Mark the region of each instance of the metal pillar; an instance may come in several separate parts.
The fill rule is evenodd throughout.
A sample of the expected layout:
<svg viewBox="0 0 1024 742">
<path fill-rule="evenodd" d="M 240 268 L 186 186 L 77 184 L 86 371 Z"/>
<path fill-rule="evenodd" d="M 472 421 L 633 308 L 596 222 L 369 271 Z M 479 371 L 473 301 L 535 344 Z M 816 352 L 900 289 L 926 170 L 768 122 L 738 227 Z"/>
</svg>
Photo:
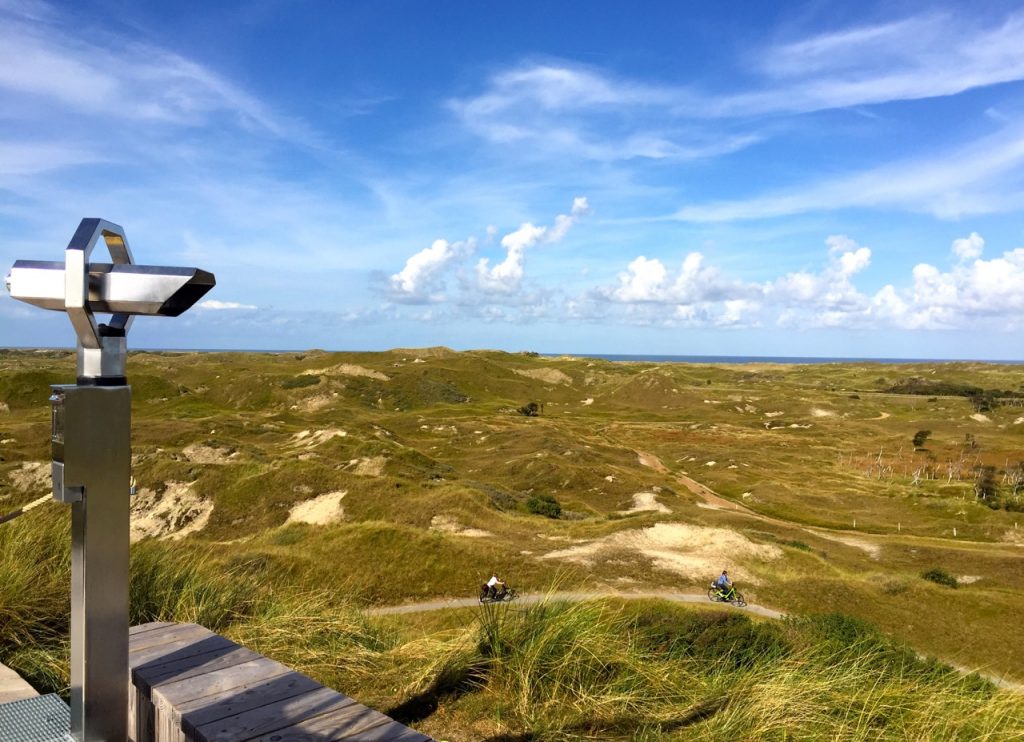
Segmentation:
<svg viewBox="0 0 1024 742">
<path fill-rule="evenodd" d="M 72 504 L 71 703 L 71 732 L 78 741 L 93 742 L 127 739 L 128 675 L 128 592 L 130 451 L 130 386 L 53 386 L 52 402 L 55 418 L 63 416 L 63 441 L 53 443 L 54 451 L 55 488 L 59 485 L 63 493 L 75 493 L 79 499 Z"/>
<path fill-rule="evenodd" d="M 66 249 L 64 263 L 17 261 L 6 281 L 12 297 L 43 308 L 66 311 L 78 336 L 77 384 L 51 387 L 53 498 L 72 506 L 71 733 L 78 742 L 122 742 L 127 739 L 128 686 L 129 506 L 131 473 L 130 432 L 131 391 L 125 376 L 126 337 L 134 315 L 178 316 L 216 284 L 213 275 L 199 269 L 135 266 L 122 228 L 100 219 L 84 219 Z M 105 242 L 113 262 L 90 264 L 89 256 L 100 237 Z M 112 313 L 107 324 L 96 323 L 95 311 Z"/>
</svg>

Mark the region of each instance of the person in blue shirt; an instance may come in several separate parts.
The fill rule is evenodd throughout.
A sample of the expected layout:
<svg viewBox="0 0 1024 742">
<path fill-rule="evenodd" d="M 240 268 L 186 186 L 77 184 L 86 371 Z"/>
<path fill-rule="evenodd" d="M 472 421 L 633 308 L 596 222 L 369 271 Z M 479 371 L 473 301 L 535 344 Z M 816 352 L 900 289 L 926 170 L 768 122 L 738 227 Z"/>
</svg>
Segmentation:
<svg viewBox="0 0 1024 742">
<path fill-rule="evenodd" d="M 729 579 L 727 570 L 723 570 L 722 574 L 713 582 L 714 586 L 719 590 L 722 595 L 723 599 L 727 598 L 732 593 L 733 587 L 731 580 Z"/>
</svg>

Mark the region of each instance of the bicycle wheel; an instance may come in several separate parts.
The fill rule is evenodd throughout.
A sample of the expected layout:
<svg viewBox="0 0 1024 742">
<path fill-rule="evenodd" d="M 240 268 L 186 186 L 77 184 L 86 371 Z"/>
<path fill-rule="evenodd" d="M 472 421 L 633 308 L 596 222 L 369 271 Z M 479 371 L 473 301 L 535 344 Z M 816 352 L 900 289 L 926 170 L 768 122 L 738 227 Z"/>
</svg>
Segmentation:
<svg viewBox="0 0 1024 742">
<path fill-rule="evenodd" d="M 742 594 L 737 591 L 734 596 L 732 602 L 734 606 L 741 607 L 745 607 L 747 604 Z"/>
<path fill-rule="evenodd" d="M 716 602 L 719 600 L 718 595 L 718 590 L 714 587 L 710 587 L 708 590 L 708 597 L 712 602 Z"/>
</svg>

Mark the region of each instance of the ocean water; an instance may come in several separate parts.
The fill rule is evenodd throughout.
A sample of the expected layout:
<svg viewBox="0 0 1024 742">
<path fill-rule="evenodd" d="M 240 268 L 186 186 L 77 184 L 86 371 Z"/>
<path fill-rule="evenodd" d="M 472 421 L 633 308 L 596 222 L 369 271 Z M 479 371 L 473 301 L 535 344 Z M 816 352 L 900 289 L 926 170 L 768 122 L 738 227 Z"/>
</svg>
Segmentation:
<svg viewBox="0 0 1024 742">
<path fill-rule="evenodd" d="M 702 355 L 637 355 L 592 353 L 552 354 L 540 354 L 547 357 L 557 357 L 565 355 L 582 358 L 591 358 L 611 361 L 700 363 L 709 364 L 738 364 L 761 363 L 798 364 L 861 363 L 896 364 L 919 363 L 983 363 L 1024 365 L 1024 360 L 995 360 L 904 358 L 826 357 L 751 356 Z"/>
</svg>

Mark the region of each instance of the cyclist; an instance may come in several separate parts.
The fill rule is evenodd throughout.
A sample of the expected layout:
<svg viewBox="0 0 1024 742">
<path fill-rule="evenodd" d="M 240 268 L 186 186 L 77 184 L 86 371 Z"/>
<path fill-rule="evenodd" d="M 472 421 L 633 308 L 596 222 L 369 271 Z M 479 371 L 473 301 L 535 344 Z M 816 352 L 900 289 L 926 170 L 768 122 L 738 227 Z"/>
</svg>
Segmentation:
<svg viewBox="0 0 1024 742">
<path fill-rule="evenodd" d="M 500 594 L 505 592 L 507 588 L 507 583 L 503 580 L 499 578 L 496 574 L 492 574 L 492 576 L 485 585 L 491 598 L 495 598 Z"/>
<path fill-rule="evenodd" d="M 720 597 L 724 600 L 729 598 L 734 592 L 733 584 L 728 576 L 727 570 L 723 570 L 720 576 L 714 581 L 713 586 L 718 589 Z"/>
</svg>

